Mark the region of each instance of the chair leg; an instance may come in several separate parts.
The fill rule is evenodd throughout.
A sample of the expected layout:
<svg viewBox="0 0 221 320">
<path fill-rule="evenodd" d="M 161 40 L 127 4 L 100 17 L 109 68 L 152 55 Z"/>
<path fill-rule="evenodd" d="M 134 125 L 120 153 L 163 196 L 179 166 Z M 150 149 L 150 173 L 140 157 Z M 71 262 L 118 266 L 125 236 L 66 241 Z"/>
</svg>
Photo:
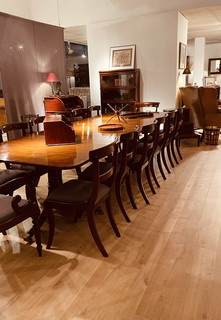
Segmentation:
<svg viewBox="0 0 221 320">
<path fill-rule="evenodd" d="M 170 171 L 166 161 L 165 154 L 165 149 L 164 147 L 161 151 L 162 159 L 164 166 L 169 174 L 172 172 Z"/>
<path fill-rule="evenodd" d="M 137 170 L 139 171 L 136 171 L 137 175 L 137 182 L 141 193 L 144 199 L 147 204 L 151 204 L 150 203 L 148 199 L 144 190 L 141 176 L 141 170 Z"/>
<path fill-rule="evenodd" d="M 37 203 L 36 192 L 35 187 L 35 183 L 33 180 L 30 184 L 25 186 L 25 191 L 27 199 L 31 199 L 33 202 Z"/>
<path fill-rule="evenodd" d="M 154 180 L 154 181 L 159 189 L 160 185 L 157 179 L 154 171 L 153 162 L 153 157 L 150 162 L 150 168 L 151 174 Z"/>
<path fill-rule="evenodd" d="M 145 169 L 146 177 L 151 190 L 153 194 L 156 194 L 156 192 L 153 186 L 150 175 L 150 169 L 149 164 Z"/>
<path fill-rule="evenodd" d="M 197 138 L 197 145 L 199 148 L 201 140 L 200 134 Z"/>
<path fill-rule="evenodd" d="M 49 227 L 49 233 L 47 247 L 45 248 L 50 249 L 51 247 L 54 235 L 55 223 L 53 211 L 50 207 L 47 206 L 47 209 L 46 206 L 45 206 L 44 210 L 47 215 L 48 219 Z"/>
<path fill-rule="evenodd" d="M 175 141 L 177 152 L 181 160 L 183 159 L 181 154 L 180 151 L 179 144 L 179 140 L 177 137 Z"/>
<path fill-rule="evenodd" d="M 94 212 L 92 211 L 87 211 L 87 215 L 89 227 L 93 238 L 97 246 L 101 253 L 104 257 L 108 257 L 108 254 L 104 247 L 98 234 L 94 219 Z"/>
<path fill-rule="evenodd" d="M 130 172 L 126 177 L 126 186 L 128 195 L 131 203 L 134 209 L 137 209 L 137 207 L 133 197 L 131 186 L 130 177 Z"/>
<path fill-rule="evenodd" d="M 38 185 L 40 180 L 40 176 L 36 177 L 34 183 L 36 188 Z"/>
<path fill-rule="evenodd" d="M 38 219 L 33 219 L 33 225 L 35 237 L 36 242 L 37 246 L 37 249 L 39 256 L 42 256 L 42 250 L 41 239 L 40 228 L 38 223 Z"/>
<path fill-rule="evenodd" d="M 170 147 L 170 143 L 167 147 L 167 152 L 169 161 L 172 167 L 174 168 L 174 166 L 171 156 Z"/>
<path fill-rule="evenodd" d="M 171 145 L 171 151 L 174 159 L 177 164 L 179 164 L 179 163 L 177 159 L 174 148 L 174 144 L 172 140 Z"/>
<path fill-rule="evenodd" d="M 162 176 L 165 181 L 166 179 L 166 177 L 163 171 L 161 163 L 160 154 L 159 152 L 157 155 L 157 161 L 158 167 Z"/>
<path fill-rule="evenodd" d="M 110 197 L 108 197 L 105 202 L 108 216 L 109 218 L 109 220 L 114 231 L 117 237 L 120 237 L 120 233 L 116 224 L 115 219 L 112 212 L 110 202 Z"/>
<path fill-rule="evenodd" d="M 7 234 L 7 232 L 6 231 L 2 231 L 2 234 L 6 236 Z"/>
<path fill-rule="evenodd" d="M 131 221 L 126 212 L 123 205 L 121 197 L 120 188 L 120 181 L 118 180 L 116 180 L 115 185 L 115 192 L 118 203 L 119 206 L 127 222 L 131 222 Z"/>
</svg>

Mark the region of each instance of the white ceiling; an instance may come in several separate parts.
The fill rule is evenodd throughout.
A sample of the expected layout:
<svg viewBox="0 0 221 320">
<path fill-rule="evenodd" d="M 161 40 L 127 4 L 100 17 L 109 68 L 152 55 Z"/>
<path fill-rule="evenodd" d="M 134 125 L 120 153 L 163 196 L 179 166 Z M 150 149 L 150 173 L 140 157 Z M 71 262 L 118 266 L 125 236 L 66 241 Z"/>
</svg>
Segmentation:
<svg viewBox="0 0 221 320">
<path fill-rule="evenodd" d="M 214 43 L 221 42 L 221 6 L 217 6 L 215 7 L 209 7 L 190 10 L 185 10 L 181 12 L 188 20 L 188 43 L 193 43 L 196 37 L 206 37 L 206 43 Z"/>
<path fill-rule="evenodd" d="M 76 26 L 74 27 L 65 28 L 64 31 L 64 40 L 69 41 L 74 43 L 85 44 L 86 46 L 87 42 L 87 37 L 86 26 Z"/>
<path fill-rule="evenodd" d="M 188 32 L 188 43 L 193 43 L 196 37 L 206 37 L 206 43 L 216 43 L 221 42 L 221 6 L 214 7 L 210 7 L 188 10 L 184 10 L 180 12 L 187 18 L 189 27 Z M 86 26 L 76 26 L 74 27 L 70 27 L 65 29 L 64 33 L 64 37 L 66 41 L 68 41 L 83 44 L 87 44 L 87 37 Z"/>
</svg>

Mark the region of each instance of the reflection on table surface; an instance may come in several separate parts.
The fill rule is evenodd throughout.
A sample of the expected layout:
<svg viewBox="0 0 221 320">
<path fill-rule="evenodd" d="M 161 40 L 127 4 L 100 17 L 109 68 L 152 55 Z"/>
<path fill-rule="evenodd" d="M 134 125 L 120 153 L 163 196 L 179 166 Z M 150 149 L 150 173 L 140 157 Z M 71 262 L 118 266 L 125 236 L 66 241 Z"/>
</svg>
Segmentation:
<svg viewBox="0 0 221 320">
<path fill-rule="evenodd" d="M 73 124 L 73 127 L 78 138 L 78 142 L 74 144 L 57 146 L 46 146 L 43 132 L 40 134 L 35 134 L 24 137 L 6 142 L 0 143 L 0 161 L 4 162 L 9 161 L 15 163 L 31 164 L 35 165 L 58 168 L 65 169 L 69 169 L 85 163 L 88 161 L 88 155 L 89 151 L 99 148 L 112 142 L 119 138 L 121 133 L 133 131 L 136 129 L 141 130 L 143 125 L 152 124 L 156 118 L 164 115 L 164 113 L 155 113 L 152 117 L 132 119 L 127 119 L 127 123 L 122 122 L 124 129 L 120 131 L 103 132 L 99 132 L 98 126 L 106 123 L 113 114 L 107 114 L 78 121 Z M 119 123 L 116 117 L 108 123 Z"/>
</svg>

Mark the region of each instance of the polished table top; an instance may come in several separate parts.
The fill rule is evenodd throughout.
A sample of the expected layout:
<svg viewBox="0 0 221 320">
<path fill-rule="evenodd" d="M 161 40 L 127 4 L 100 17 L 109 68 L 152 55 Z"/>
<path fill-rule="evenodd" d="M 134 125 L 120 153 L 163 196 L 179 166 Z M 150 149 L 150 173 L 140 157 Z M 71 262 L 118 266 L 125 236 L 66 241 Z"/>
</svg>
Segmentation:
<svg viewBox="0 0 221 320">
<path fill-rule="evenodd" d="M 34 134 L 24 137 L 6 142 L 0 143 L 0 161 L 4 162 L 8 161 L 14 163 L 29 164 L 64 169 L 74 168 L 87 162 L 88 160 L 88 155 L 89 151 L 102 147 L 118 139 L 121 133 L 133 131 L 136 129 L 140 131 L 143 125 L 145 125 L 153 123 L 155 119 L 164 115 L 166 113 L 154 113 L 154 117 L 131 119 L 127 119 L 127 123 L 122 123 L 126 129 L 117 132 L 115 131 L 102 133 L 98 131 L 98 126 L 107 122 L 111 115 L 104 115 L 81 120 L 74 123 L 73 126 L 76 134 L 81 141 L 76 143 L 77 144 L 54 146 L 46 146 L 45 141 L 44 134 Z M 110 123 L 119 123 L 116 116 Z"/>
</svg>

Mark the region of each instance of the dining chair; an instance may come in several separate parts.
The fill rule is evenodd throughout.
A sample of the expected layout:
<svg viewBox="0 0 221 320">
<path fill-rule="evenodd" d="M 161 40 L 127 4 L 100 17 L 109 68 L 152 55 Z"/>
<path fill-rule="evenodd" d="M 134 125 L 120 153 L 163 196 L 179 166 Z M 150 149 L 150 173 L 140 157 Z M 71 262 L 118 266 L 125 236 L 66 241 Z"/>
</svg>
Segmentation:
<svg viewBox="0 0 221 320">
<path fill-rule="evenodd" d="M 83 119 L 89 118 L 91 116 L 91 112 L 90 109 L 86 108 L 76 108 L 72 109 L 71 113 L 71 117 L 68 118 L 73 122 Z"/>
<path fill-rule="evenodd" d="M 17 136 L 25 136 L 27 135 L 28 123 L 26 122 L 17 122 L 13 123 L 8 123 L 1 127 L 1 134 L 7 133 L 7 139 L 10 140 L 10 139 L 15 137 L 15 136 L 10 135 L 13 134 Z M 6 168 L 8 169 L 12 169 L 27 170 L 32 176 L 33 180 L 35 180 L 35 186 L 37 186 L 39 181 L 40 177 L 46 173 L 47 173 L 47 169 L 41 167 L 33 166 L 35 165 L 16 164 L 8 162 L 5 162 Z"/>
<path fill-rule="evenodd" d="M 167 155 L 170 162 L 170 164 L 172 160 L 171 157 L 170 148 L 168 148 L 168 146 L 171 142 L 172 136 L 173 138 L 175 128 L 176 110 L 170 110 L 172 111 L 168 111 L 167 118 L 167 130 L 165 139 L 161 149 L 161 153 L 162 161 L 166 170 L 170 174 L 171 172 L 167 163 L 165 155 L 165 151 L 168 150 Z"/>
<path fill-rule="evenodd" d="M 33 222 L 33 230 L 36 238 L 37 248 L 39 254 L 41 257 L 41 248 L 40 231 L 38 223 L 38 219 L 40 212 L 37 203 L 35 192 L 35 187 L 33 182 L 28 175 L 27 171 L 17 170 L 11 170 L 5 169 L 0 171 L 0 204 L 1 208 L 0 213 L 0 231 L 5 235 L 7 234 L 7 230 L 28 218 L 32 216 Z M 13 192 L 23 186 L 25 186 L 26 192 L 27 200 L 21 200 L 21 196 L 12 197 Z M 22 203 L 22 207 L 20 206 Z"/>
<path fill-rule="evenodd" d="M 118 167 L 115 184 L 115 192 L 118 203 L 119 206 L 127 222 L 131 221 L 127 214 L 125 209 L 123 203 L 121 195 L 121 185 L 125 180 L 126 184 L 127 192 L 128 195 L 133 208 L 137 209 L 132 192 L 131 184 L 130 179 L 130 175 L 131 171 L 129 165 L 128 167 L 128 162 L 132 160 L 133 156 L 134 158 L 136 153 L 136 148 L 138 136 L 138 133 L 133 131 L 134 132 L 125 133 L 121 134 L 120 138 L 119 149 L 120 151 L 118 155 Z"/>
<path fill-rule="evenodd" d="M 175 153 L 174 145 L 176 146 L 176 150 L 179 157 L 182 161 L 182 156 L 180 150 L 180 138 L 179 140 L 181 130 L 183 125 L 183 123 L 184 111 L 185 107 L 179 107 L 177 110 L 176 114 L 175 123 L 175 129 L 173 134 L 171 138 L 170 146 L 167 147 L 172 149 L 171 150 L 174 159 L 177 164 L 179 163 Z"/>
<path fill-rule="evenodd" d="M 38 114 L 25 114 L 21 115 L 21 121 L 24 122 L 28 122 L 34 118 L 38 116 Z"/>
<path fill-rule="evenodd" d="M 113 143 L 98 149 L 89 152 L 89 160 L 93 166 L 93 180 L 91 181 L 76 179 L 70 180 L 60 186 L 50 193 L 44 202 L 44 214 L 47 214 L 49 225 L 49 234 L 47 248 L 51 248 L 54 235 L 55 222 L 54 218 L 53 209 L 69 210 L 73 210 L 77 212 L 86 211 L 89 227 L 93 238 L 98 248 L 104 257 L 109 256 L 103 245 L 97 230 L 94 218 L 94 212 L 104 201 L 105 203 L 109 220 L 114 231 L 117 237 L 119 237 L 120 233 L 118 229 L 111 209 L 110 196 L 111 188 L 115 180 L 117 167 L 117 146 L 115 142 Z M 102 160 L 107 157 L 109 157 L 113 160 L 110 163 L 108 171 L 102 172 L 101 168 Z M 109 180 L 109 184 L 105 183 Z"/>
<path fill-rule="evenodd" d="M 0 230 L 5 236 L 7 230 L 17 225 L 27 219 L 32 218 L 34 232 L 37 246 L 37 250 L 40 257 L 42 254 L 42 248 L 41 241 L 40 228 L 38 224 L 38 218 L 40 214 L 39 208 L 36 202 L 32 201 L 31 199 L 27 200 L 21 199 L 20 194 L 13 197 L 3 194 L 2 195 L 0 190 L 0 204 L 1 208 L 0 213 Z M 27 179 L 18 178 L 17 182 L 18 184 L 27 183 Z M 12 182 L 15 183 L 15 180 Z M 1 185 L 0 188 L 1 190 Z M 23 183 L 22 180 L 23 179 Z"/>
<path fill-rule="evenodd" d="M 147 179 L 151 189 L 152 193 L 155 194 L 156 192 L 151 180 L 149 172 L 150 171 L 154 181 L 156 183 L 157 187 L 161 187 L 156 177 L 155 171 L 154 168 L 154 159 L 156 158 L 158 168 L 163 179 L 166 180 L 166 177 L 162 167 L 161 158 L 161 151 L 164 145 L 164 143 L 167 137 L 166 135 L 167 133 L 167 125 L 168 127 L 167 115 L 162 117 L 157 118 L 156 129 L 157 133 L 156 134 L 156 141 L 154 149 L 151 157 L 149 161 L 149 169 L 147 166 L 146 171 L 146 173 Z"/>
<path fill-rule="evenodd" d="M 39 125 L 43 123 L 45 118 L 45 116 L 41 116 L 37 115 L 37 116 L 30 120 L 30 132 L 31 134 L 35 132 L 38 133 L 41 131 L 42 131 L 44 130 L 40 130 L 40 126 Z"/>
<path fill-rule="evenodd" d="M 91 110 L 91 114 L 94 110 L 95 111 L 97 112 L 97 116 L 99 116 L 99 111 L 101 110 L 101 106 L 99 105 L 92 105 L 94 106 L 90 106 L 89 109 Z"/>
<path fill-rule="evenodd" d="M 123 133 L 121 134 L 119 143 L 118 144 L 118 158 L 117 171 L 115 183 L 115 192 L 118 204 L 127 222 L 130 222 L 130 218 L 127 214 L 122 201 L 121 194 L 121 185 L 125 180 L 128 195 L 131 203 L 134 209 L 137 209 L 133 196 L 131 187 L 130 178 L 130 169 L 127 164 L 132 158 L 135 154 L 136 145 L 137 137 L 137 132 L 133 132 Z M 87 180 L 91 181 L 93 178 L 93 165 L 89 165 L 84 171 L 77 170 L 79 180 Z M 110 166 L 110 161 L 112 158 L 108 157 L 104 162 L 100 163 L 100 169 L 102 173 L 109 170 Z"/>
<path fill-rule="evenodd" d="M 160 102 L 136 102 L 134 105 L 134 111 L 140 111 L 140 108 L 145 108 L 152 107 L 156 108 L 155 111 L 156 113 L 158 110 Z"/>
<path fill-rule="evenodd" d="M 136 172 L 137 182 L 140 191 L 146 203 L 149 204 L 149 201 L 147 197 L 143 186 L 142 177 L 142 171 L 148 166 L 149 166 L 157 141 L 157 133 L 158 135 L 157 126 L 157 121 L 156 119 L 154 124 L 147 125 L 142 127 L 142 132 L 141 130 L 142 138 L 138 142 L 136 148 L 136 153 L 134 157 L 128 162 L 128 167 L 129 165 L 131 172 Z"/>
</svg>

